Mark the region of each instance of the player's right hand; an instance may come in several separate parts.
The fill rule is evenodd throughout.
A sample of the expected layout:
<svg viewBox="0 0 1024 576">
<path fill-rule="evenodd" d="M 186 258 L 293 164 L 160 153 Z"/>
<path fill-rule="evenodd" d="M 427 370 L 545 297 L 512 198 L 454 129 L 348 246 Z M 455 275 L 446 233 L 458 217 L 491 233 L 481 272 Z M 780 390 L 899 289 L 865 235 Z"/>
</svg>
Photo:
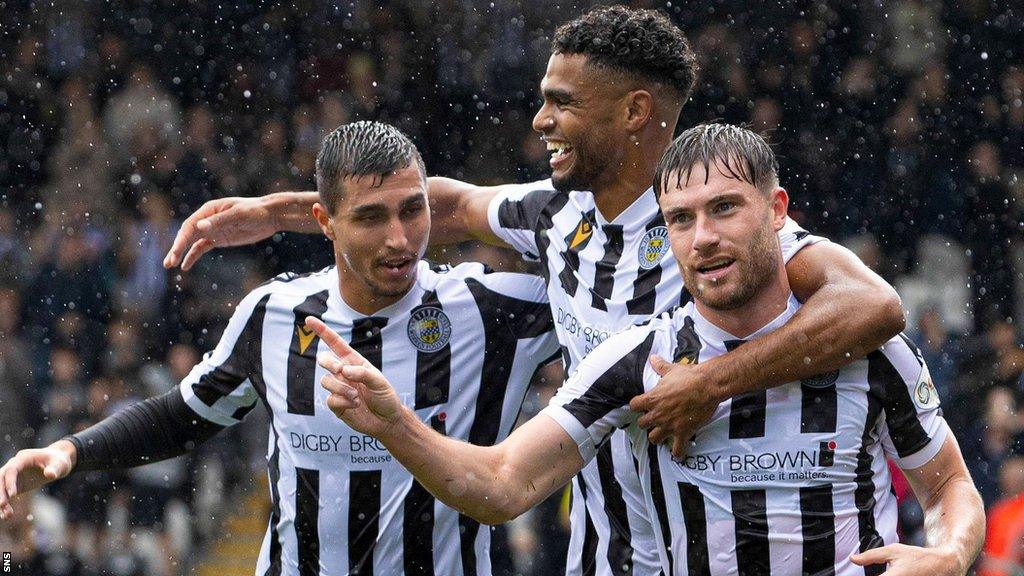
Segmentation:
<svg viewBox="0 0 1024 576">
<path fill-rule="evenodd" d="M 164 267 L 169 269 L 180 264 L 183 271 L 189 270 L 200 257 L 214 248 L 245 245 L 258 242 L 269 237 L 278 230 L 271 212 L 262 198 L 229 197 L 208 201 L 184 221 L 176 236 L 172 245 L 163 262 Z"/>
<path fill-rule="evenodd" d="M 318 364 L 329 372 L 320 381 L 329 394 L 326 404 L 336 415 L 356 430 L 385 441 L 388 434 L 400 420 L 404 406 L 392 386 L 379 370 L 352 348 L 335 332 L 315 317 L 306 317 L 305 324 L 307 328 L 314 331 L 333 353 L 321 353 L 318 357 Z"/>
<path fill-rule="evenodd" d="M 0 469 L 0 519 L 7 520 L 13 518 L 14 512 L 12 501 L 17 495 L 27 493 L 45 484 L 67 476 L 72 470 L 74 463 L 72 457 L 74 446 L 66 440 L 61 440 L 45 448 L 21 450 Z"/>
</svg>

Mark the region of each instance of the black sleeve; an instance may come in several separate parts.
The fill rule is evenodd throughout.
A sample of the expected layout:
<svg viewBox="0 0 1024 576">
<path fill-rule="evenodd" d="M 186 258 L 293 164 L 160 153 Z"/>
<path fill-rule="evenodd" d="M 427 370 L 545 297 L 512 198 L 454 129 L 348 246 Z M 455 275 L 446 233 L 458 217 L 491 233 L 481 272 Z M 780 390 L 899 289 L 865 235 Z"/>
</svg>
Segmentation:
<svg viewBox="0 0 1024 576">
<path fill-rule="evenodd" d="M 225 427 L 209 421 L 196 414 L 185 402 L 179 390 L 175 388 L 160 396 L 154 397 L 131 406 L 76 434 L 65 438 L 75 445 L 77 453 L 74 471 L 100 470 L 128 468 L 176 457 L 193 449 L 219 432 Z"/>
</svg>

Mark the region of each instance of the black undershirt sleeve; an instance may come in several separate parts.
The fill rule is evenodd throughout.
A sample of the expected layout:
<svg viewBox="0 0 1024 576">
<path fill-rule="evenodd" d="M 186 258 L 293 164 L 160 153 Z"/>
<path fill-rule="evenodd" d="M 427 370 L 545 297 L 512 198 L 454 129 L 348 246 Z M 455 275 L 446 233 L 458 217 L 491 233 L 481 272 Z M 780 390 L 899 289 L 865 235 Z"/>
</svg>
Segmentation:
<svg viewBox="0 0 1024 576">
<path fill-rule="evenodd" d="M 172 458 L 184 454 L 215 435 L 225 427 L 201 417 L 186 404 L 179 390 L 175 388 L 160 396 L 153 397 L 129 407 L 76 434 L 65 438 L 75 445 L 77 453 L 74 471 L 102 470 L 128 468 Z"/>
</svg>

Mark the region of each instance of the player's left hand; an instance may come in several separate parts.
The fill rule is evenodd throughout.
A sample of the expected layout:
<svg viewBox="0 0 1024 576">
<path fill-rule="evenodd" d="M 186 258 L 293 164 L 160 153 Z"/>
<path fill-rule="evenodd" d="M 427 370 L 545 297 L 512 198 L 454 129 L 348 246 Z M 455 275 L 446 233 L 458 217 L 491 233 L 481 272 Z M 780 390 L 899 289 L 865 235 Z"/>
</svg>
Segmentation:
<svg viewBox="0 0 1024 576">
<path fill-rule="evenodd" d="M 698 365 L 672 364 L 653 354 L 650 361 L 653 368 L 661 377 L 659 383 L 650 391 L 633 399 L 630 403 L 631 410 L 642 413 L 638 421 L 640 427 L 649 430 L 649 439 L 652 443 L 659 444 L 672 437 L 672 453 L 675 458 L 683 457 L 691 438 L 699 428 L 709 421 L 719 403 L 709 392 L 706 380 Z"/>
<path fill-rule="evenodd" d="M 883 575 L 888 576 L 962 576 L 966 573 L 967 567 L 962 566 L 957 557 L 952 551 L 941 548 L 921 547 L 898 544 L 892 544 L 851 555 L 851 561 L 860 566 L 887 564 L 887 568 Z"/>
</svg>

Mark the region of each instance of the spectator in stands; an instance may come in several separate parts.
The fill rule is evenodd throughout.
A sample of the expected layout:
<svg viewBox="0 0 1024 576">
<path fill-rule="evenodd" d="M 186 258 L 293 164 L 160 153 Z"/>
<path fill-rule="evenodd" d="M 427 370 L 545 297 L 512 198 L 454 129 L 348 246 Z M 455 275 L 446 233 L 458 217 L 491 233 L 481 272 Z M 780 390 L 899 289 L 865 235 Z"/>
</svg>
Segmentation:
<svg viewBox="0 0 1024 576">
<path fill-rule="evenodd" d="M 990 390 L 986 397 L 983 417 L 974 420 L 968 427 L 968 431 L 961 439 L 966 462 L 987 509 L 1000 498 L 998 478 L 1003 462 L 1016 451 L 1021 454 L 1019 436 L 1024 427 L 1013 392 L 1005 387 L 995 387 Z"/>
<path fill-rule="evenodd" d="M 988 512 L 986 540 L 978 576 L 1015 576 L 1024 571 L 1024 456 L 1015 456 L 1006 460 L 999 474 L 1000 491 L 1003 496 Z"/>
</svg>

